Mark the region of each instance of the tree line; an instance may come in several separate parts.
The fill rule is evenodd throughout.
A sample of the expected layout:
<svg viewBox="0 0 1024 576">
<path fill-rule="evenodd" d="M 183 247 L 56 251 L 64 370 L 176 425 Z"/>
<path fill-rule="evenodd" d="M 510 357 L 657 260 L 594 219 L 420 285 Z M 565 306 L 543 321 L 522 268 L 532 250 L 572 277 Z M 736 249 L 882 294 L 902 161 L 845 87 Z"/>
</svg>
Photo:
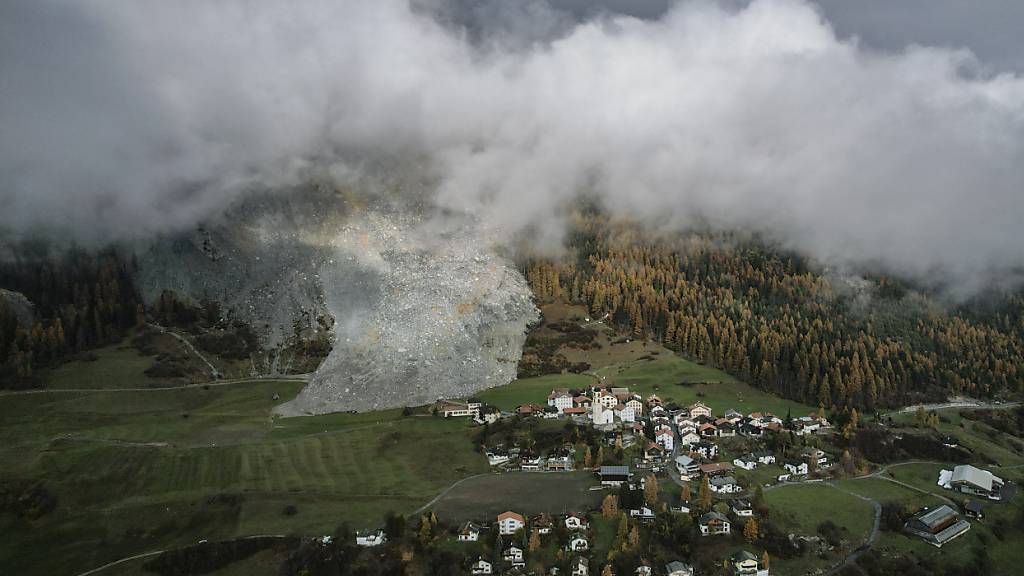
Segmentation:
<svg viewBox="0 0 1024 576">
<path fill-rule="evenodd" d="M 111 250 L 94 253 L 75 249 L 56 256 L 37 250 L 13 250 L 17 257 L 0 263 L 0 286 L 24 296 L 32 304 L 31 309 L 20 306 L 11 298 L 0 298 L 0 387 L 28 387 L 34 385 L 36 369 L 54 365 L 77 353 L 120 340 L 129 329 L 144 321 L 144 311 L 132 281 L 134 263 Z"/>
<path fill-rule="evenodd" d="M 671 237 L 652 237 L 633 224 L 613 222 L 596 213 L 577 218 L 570 246 L 576 258 L 560 261 L 534 260 L 525 264 L 526 276 L 541 303 L 562 300 L 587 306 L 593 316 L 609 314 L 609 323 L 638 337 L 652 338 L 684 356 L 721 369 L 769 392 L 830 409 L 856 408 L 867 411 L 958 394 L 987 397 L 1003 391 L 1021 392 L 1024 368 L 1024 301 L 1018 293 L 999 297 L 999 305 L 982 316 L 965 308 L 945 309 L 921 293 L 907 290 L 897 281 L 884 277 L 872 280 L 870 301 L 865 305 L 841 290 L 806 258 L 774 248 L 758 239 L 719 233 L 693 233 Z"/>
</svg>

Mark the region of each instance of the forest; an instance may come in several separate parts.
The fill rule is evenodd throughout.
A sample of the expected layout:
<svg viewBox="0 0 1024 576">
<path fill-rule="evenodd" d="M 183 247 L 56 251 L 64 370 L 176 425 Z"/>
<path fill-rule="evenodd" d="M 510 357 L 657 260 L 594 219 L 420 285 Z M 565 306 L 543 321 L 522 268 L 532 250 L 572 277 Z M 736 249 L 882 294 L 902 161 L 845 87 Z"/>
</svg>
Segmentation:
<svg viewBox="0 0 1024 576">
<path fill-rule="evenodd" d="M 46 247 L 20 247 L 15 252 L 19 256 L 0 263 L 0 287 L 24 295 L 32 305 L 19 310 L 11 298 L 0 298 L 0 388 L 23 388 L 36 386 L 35 370 L 58 364 L 72 355 L 119 340 L 123 337 L 128 329 L 145 322 L 144 310 L 132 284 L 133 263 L 120 257 L 112 250 L 93 252 L 77 248 L 53 256 Z"/>
<path fill-rule="evenodd" d="M 865 285 L 852 289 L 826 274 L 823 267 L 752 236 L 706 232 L 660 236 L 629 222 L 612 222 L 596 211 L 577 216 L 569 242 L 570 256 L 559 260 L 534 259 L 524 264 L 526 275 L 540 302 L 565 301 L 586 305 L 596 318 L 607 313 L 611 324 L 640 338 L 653 338 L 686 357 L 724 370 L 764 390 L 827 409 L 855 408 L 871 413 L 882 407 L 945 399 L 949 394 L 988 397 L 1021 391 L 1024 368 L 1024 298 L 1018 293 L 987 295 L 983 305 L 952 304 L 886 276 L 860 278 Z"/>
</svg>

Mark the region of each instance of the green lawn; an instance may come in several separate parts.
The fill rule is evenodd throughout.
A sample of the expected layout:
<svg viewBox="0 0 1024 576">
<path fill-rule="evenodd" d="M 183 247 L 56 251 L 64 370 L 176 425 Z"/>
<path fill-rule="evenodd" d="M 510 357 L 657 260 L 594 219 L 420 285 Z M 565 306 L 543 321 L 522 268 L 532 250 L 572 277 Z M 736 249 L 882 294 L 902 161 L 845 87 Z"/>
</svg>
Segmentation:
<svg viewBox="0 0 1024 576">
<path fill-rule="evenodd" d="M 467 520 L 491 522 L 497 514 L 507 510 L 512 510 L 528 516 L 544 512 L 552 514 L 564 514 L 572 512 L 585 512 L 598 506 L 608 491 L 590 491 L 589 487 L 599 484 L 594 474 L 587 472 L 562 473 L 521 472 L 489 475 L 473 478 L 462 483 L 438 501 L 432 508 L 440 518 L 450 523 L 459 524 Z"/>
<path fill-rule="evenodd" d="M 868 534 L 873 522 L 873 510 L 870 503 L 823 484 L 785 485 L 765 493 L 765 500 L 771 510 L 771 519 L 786 529 L 805 535 L 815 535 L 819 524 L 829 520 L 846 529 L 852 547 L 858 546 Z"/>
<path fill-rule="evenodd" d="M 760 391 L 716 369 L 699 365 L 677 356 L 664 353 L 652 360 L 636 360 L 622 366 L 616 365 L 600 369 L 595 372 L 604 377 L 603 384 L 610 386 L 625 386 L 643 395 L 657 394 L 664 400 L 687 404 L 700 400 L 719 413 L 731 407 L 742 412 L 769 411 L 784 416 L 790 409 L 795 416 L 815 412 L 816 408 Z M 507 385 L 483 391 L 477 397 L 504 410 L 511 410 L 519 405 L 532 402 L 545 404 L 547 396 L 553 388 L 581 388 L 597 382 L 592 376 L 575 374 L 557 374 L 517 380 Z"/>
<path fill-rule="evenodd" d="M 863 478 L 837 481 L 836 485 L 851 492 L 874 499 L 882 503 L 889 502 L 900 502 L 910 509 L 915 510 L 928 506 L 932 506 L 944 504 L 942 500 L 934 496 L 922 494 L 895 483 L 879 478 Z"/>
<path fill-rule="evenodd" d="M 125 388 L 136 387 L 140 388 L 170 386 L 183 383 L 183 379 L 163 378 L 151 378 L 143 372 L 153 365 L 155 356 L 142 356 L 129 342 L 97 349 L 92 352 L 97 359 L 92 361 L 74 360 L 52 369 L 42 371 L 40 374 L 47 388 L 69 389 L 74 388 Z"/>
<path fill-rule="evenodd" d="M 72 574 L 120 557 L 154 549 L 249 534 L 328 534 L 344 521 L 356 527 L 377 526 L 387 511 L 412 512 L 458 478 L 488 470 L 484 458 L 473 450 L 467 420 L 422 416 L 402 417 L 399 411 L 351 415 L 345 414 L 273 420 L 270 416 L 274 393 L 286 401 L 299 391 L 300 382 L 265 382 L 216 387 L 142 392 L 93 392 L 7 396 L 0 408 L 0 478 L 42 479 L 59 500 L 57 510 L 28 525 L 8 513 L 0 514 L 0 529 L 7 535 L 0 544 L 0 564 L 15 574 Z M 295 516 L 281 513 L 288 504 L 299 508 Z"/>
<path fill-rule="evenodd" d="M 554 388 L 581 388 L 595 383 L 595 378 L 585 375 L 569 373 L 565 374 L 556 374 L 516 380 L 507 385 L 485 390 L 475 395 L 483 401 L 507 411 L 513 410 L 520 405 L 530 403 L 538 403 L 542 405 L 546 405 L 548 395 Z"/>
</svg>

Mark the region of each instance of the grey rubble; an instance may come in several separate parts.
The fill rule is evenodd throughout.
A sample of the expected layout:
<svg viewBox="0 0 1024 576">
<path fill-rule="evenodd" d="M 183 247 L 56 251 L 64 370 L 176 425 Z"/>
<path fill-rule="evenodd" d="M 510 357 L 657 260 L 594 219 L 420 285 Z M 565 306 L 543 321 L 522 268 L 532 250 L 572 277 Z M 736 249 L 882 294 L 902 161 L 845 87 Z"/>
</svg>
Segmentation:
<svg viewBox="0 0 1024 576">
<path fill-rule="evenodd" d="M 140 255 L 138 281 L 146 301 L 152 303 L 164 288 L 196 300 L 212 299 L 222 303 L 225 313 L 254 327 L 270 349 L 286 344 L 296 333 L 332 326 L 333 350 L 296 399 L 276 408 L 281 415 L 317 414 L 345 410 L 364 410 L 422 404 L 441 398 L 461 397 L 514 380 L 528 326 L 539 318 L 524 277 L 497 252 L 473 223 L 455 219 L 435 221 L 390 210 L 347 213 L 339 199 L 321 194 L 284 194 L 250 197 L 229 210 L 225 216 L 193 232 L 161 239 Z"/>
<path fill-rule="evenodd" d="M 335 264 L 321 269 L 328 309 L 336 320 L 333 350 L 307 386 L 294 401 L 277 409 L 280 414 L 324 413 L 340 410 L 364 410 L 423 404 L 441 398 L 464 397 L 481 390 L 514 380 L 528 326 L 539 318 L 524 278 L 503 258 L 493 252 L 472 227 L 439 228 L 400 218 L 370 216 L 347 227 L 336 241 Z"/>
</svg>

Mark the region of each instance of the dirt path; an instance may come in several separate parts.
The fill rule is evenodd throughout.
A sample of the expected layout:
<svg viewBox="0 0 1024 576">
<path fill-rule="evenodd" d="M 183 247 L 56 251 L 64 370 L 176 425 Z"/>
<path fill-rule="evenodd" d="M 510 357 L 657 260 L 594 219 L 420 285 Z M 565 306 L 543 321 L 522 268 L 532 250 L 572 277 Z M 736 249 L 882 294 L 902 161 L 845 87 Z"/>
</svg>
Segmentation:
<svg viewBox="0 0 1024 576">
<path fill-rule="evenodd" d="M 221 378 L 222 375 L 206 356 L 201 353 L 189 340 L 170 329 L 156 324 L 146 323 L 147 326 L 160 332 L 171 336 L 175 338 L 207 365 L 214 380 Z"/>
</svg>

